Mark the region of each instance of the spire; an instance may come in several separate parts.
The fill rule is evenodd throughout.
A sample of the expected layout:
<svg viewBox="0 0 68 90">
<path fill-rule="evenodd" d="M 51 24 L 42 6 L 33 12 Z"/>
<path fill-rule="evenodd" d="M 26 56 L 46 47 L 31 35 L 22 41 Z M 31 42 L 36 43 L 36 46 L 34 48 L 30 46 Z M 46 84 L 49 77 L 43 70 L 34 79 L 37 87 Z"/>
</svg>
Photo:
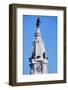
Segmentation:
<svg viewBox="0 0 68 90">
<path fill-rule="evenodd" d="M 36 23 L 37 30 L 35 34 L 35 37 L 41 36 L 40 29 L 39 25 L 40 27 L 40 18 L 38 16 Z"/>
<path fill-rule="evenodd" d="M 46 50 L 45 49 L 44 41 L 43 42 L 42 36 L 40 31 L 40 18 L 38 17 L 36 22 L 36 27 L 37 29 L 35 33 L 35 38 L 32 44 L 32 52 L 30 58 L 29 58 L 29 65 L 30 65 L 30 74 L 44 74 L 44 73 L 47 73 L 47 65 L 48 65 L 48 60 L 47 60 L 48 59 L 46 55 Z M 37 68 L 39 68 L 37 69 Z M 40 69 L 38 70 L 38 69 Z"/>
</svg>

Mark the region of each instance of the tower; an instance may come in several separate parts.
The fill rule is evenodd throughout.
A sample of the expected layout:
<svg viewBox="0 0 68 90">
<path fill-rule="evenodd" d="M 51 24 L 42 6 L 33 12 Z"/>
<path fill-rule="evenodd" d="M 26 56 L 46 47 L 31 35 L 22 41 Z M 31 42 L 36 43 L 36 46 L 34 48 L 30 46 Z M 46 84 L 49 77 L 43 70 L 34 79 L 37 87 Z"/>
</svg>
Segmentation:
<svg viewBox="0 0 68 90">
<path fill-rule="evenodd" d="M 36 27 L 37 29 L 35 34 L 35 38 L 32 44 L 32 51 L 31 55 L 29 59 L 30 70 L 30 74 L 44 74 L 48 72 L 48 58 L 46 54 L 45 46 L 43 41 L 42 36 L 40 32 L 40 21 L 39 17 L 37 18 Z"/>
</svg>

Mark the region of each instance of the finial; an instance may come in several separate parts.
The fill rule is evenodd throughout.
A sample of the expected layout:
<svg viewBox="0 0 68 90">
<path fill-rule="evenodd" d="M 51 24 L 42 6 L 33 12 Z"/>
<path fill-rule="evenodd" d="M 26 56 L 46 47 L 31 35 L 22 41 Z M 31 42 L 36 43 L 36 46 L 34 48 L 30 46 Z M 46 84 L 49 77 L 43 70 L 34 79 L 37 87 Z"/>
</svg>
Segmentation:
<svg viewBox="0 0 68 90">
<path fill-rule="evenodd" d="M 40 24 L 40 20 L 38 16 L 36 24 L 37 28 L 38 28 Z"/>
</svg>

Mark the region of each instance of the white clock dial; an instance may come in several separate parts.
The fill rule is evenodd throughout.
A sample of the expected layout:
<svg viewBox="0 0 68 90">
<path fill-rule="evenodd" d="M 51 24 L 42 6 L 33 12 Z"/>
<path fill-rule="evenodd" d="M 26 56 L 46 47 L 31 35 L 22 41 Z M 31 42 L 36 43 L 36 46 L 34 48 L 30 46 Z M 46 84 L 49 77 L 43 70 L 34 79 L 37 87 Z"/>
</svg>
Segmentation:
<svg viewBox="0 0 68 90">
<path fill-rule="evenodd" d="M 36 67 L 36 71 L 39 72 L 41 71 L 41 65 L 39 65 Z"/>
</svg>

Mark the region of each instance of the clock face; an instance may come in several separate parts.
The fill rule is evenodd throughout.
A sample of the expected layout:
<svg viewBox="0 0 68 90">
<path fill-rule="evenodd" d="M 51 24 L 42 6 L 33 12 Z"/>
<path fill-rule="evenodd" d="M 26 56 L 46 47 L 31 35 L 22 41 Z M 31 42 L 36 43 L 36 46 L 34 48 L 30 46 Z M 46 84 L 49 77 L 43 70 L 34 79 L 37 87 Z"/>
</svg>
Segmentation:
<svg viewBox="0 0 68 90">
<path fill-rule="evenodd" d="M 39 72 L 41 71 L 41 65 L 39 65 L 36 67 L 36 71 Z"/>
</svg>

